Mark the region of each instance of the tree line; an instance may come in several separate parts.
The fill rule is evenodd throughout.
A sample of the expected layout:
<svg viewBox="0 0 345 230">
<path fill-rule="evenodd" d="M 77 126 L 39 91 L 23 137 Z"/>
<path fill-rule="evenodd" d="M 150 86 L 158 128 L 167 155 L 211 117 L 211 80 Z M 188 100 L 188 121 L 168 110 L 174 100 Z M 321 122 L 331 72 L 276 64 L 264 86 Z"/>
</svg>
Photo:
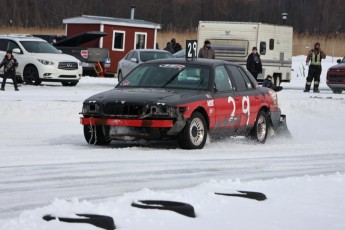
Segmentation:
<svg viewBox="0 0 345 230">
<path fill-rule="evenodd" d="M 322 34 L 327 35 L 341 33 L 345 33 L 345 18 L 343 15 L 345 8 L 344 0 L 226 0 L 71 0 L 0 0 L 0 26 L 7 27 L 63 28 L 62 19 L 84 15 L 92 15 L 122 18 L 130 18 L 131 12 L 131 5 L 135 5 L 135 19 L 144 20 L 161 24 L 163 30 L 191 31 L 196 30 L 199 20 L 258 22 L 276 24 L 285 24 L 293 27 L 295 32 L 300 33 Z M 287 20 L 282 20 L 282 13 L 287 13 Z"/>
</svg>

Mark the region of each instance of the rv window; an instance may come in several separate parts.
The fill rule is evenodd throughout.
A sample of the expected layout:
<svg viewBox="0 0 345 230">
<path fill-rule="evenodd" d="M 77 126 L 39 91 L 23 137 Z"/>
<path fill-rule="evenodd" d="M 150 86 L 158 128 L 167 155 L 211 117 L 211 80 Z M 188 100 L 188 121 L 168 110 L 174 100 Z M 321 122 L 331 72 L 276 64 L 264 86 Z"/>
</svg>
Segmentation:
<svg viewBox="0 0 345 230">
<path fill-rule="evenodd" d="M 230 57 L 245 57 L 247 56 L 249 43 L 247 40 L 243 40 L 223 39 L 210 39 L 210 41 L 215 52 L 217 59 L 227 60 Z"/>
<path fill-rule="evenodd" d="M 266 53 L 266 42 L 260 42 L 260 55 L 265 55 Z"/>
<path fill-rule="evenodd" d="M 274 39 L 270 39 L 269 42 L 269 49 L 272 50 L 274 49 Z"/>
</svg>

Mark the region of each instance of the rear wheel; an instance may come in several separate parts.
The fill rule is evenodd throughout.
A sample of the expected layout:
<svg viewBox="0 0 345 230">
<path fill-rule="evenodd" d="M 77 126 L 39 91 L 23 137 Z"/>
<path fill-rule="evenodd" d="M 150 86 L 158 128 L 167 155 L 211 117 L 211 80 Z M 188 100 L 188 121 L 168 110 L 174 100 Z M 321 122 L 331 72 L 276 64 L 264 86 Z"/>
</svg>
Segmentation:
<svg viewBox="0 0 345 230">
<path fill-rule="evenodd" d="M 32 65 L 28 65 L 30 66 L 26 66 L 23 73 L 24 82 L 29 85 L 39 85 L 41 84 L 41 80 L 40 80 L 38 71 L 36 67 Z"/>
<path fill-rule="evenodd" d="M 198 112 L 194 112 L 189 120 L 188 120 L 186 125 L 179 135 L 178 137 L 178 141 L 181 147 L 181 148 L 188 149 L 202 149 L 204 146 L 206 142 L 207 136 L 207 129 L 205 119 L 202 114 Z"/>
<path fill-rule="evenodd" d="M 104 129 L 108 128 L 106 126 L 94 125 L 84 125 L 84 135 L 85 139 L 88 144 L 97 145 L 109 145 L 111 141 L 111 139 L 107 138 L 104 134 Z"/>
<path fill-rule="evenodd" d="M 255 124 L 250 134 L 251 139 L 257 142 L 261 143 L 265 143 L 266 139 L 267 139 L 268 129 L 269 126 L 267 113 L 262 110 L 258 113 L 257 118 Z"/>
<path fill-rule="evenodd" d="M 337 94 L 341 94 L 343 90 L 344 89 L 338 89 L 332 88 L 330 89 L 334 92 L 333 93 Z"/>
</svg>

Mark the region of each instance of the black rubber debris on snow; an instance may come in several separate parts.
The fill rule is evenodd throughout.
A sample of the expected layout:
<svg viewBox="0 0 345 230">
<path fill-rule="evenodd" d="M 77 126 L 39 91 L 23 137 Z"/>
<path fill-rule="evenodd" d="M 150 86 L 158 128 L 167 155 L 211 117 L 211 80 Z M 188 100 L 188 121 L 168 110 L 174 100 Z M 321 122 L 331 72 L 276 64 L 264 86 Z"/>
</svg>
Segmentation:
<svg viewBox="0 0 345 230">
<path fill-rule="evenodd" d="M 116 229 L 116 227 L 113 218 L 108 216 L 92 214 L 76 214 L 76 215 L 84 218 L 74 218 L 58 217 L 47 215 L 43 216 L 43 219 L 47 221 L 58 219 L 59 221 L 71 223 L 87 223 L 95 226 L 101 228 L 108 230 L 112 230 Z"/>
<path fill-rule="evenodd" d="M 172 201 L 152 200 L 138 200 L 139 203 L 133 202 L 130 206 L 145 209 L 151 209 L 168 210 L 173 211 L 186 216 L 189 217 L 195 218 L 196 217 L 194 209 L 192 205 L 185 203 Z"/>
<path fill-rule="evenodd" d="M 244 191 L 237 191 L 241 193 L 242 194 L 235 194 L 237 193 L 232 194 L 228 193 L 214 193 L 217 195 L 232 196 L 241 197 L 245 198 L 254 199 L 258 201 L 262 201 L 267 199 L 266 195 L 262 193 L 258 192 Z"/>
</svg>

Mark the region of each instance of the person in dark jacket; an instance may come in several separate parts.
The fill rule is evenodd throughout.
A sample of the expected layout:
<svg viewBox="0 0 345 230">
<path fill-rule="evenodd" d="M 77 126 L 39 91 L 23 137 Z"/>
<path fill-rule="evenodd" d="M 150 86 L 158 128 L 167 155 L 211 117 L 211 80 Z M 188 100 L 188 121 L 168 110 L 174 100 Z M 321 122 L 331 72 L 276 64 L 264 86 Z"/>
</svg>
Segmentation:
<svg viewBox="0 0 345 230">
<path fill-rule="evenodd" d="M 215 59 L 215 52 L 211 46 L 211 42 L 209 40 L 205 40 L 204 42 L 204 46 L 201 48 L 200 49 L 198 53 L 198 57 L 201 58 Z"/>
<path fill-rule="evenodd" d="M 166 47 L 163 49 L 172 53 L 174 53 L 175 52 L 172 46 L 171 42 L 167 42 Z"/>
<path fill-rule="evenodd" d="M 18 64 L 17 60 L 13 57 L 12 50 L 8 50 L 3 60 L 0 64 L 0 68 L 2 68 L 4 65 L 4 74 L 0 90 L 5 90 L 5 86 L 7 78 L 11 78 L 13 82 L 15 91 L 19 91 L 15 74 L 15 69 L 18 65 Z"/>
<path fill-rule="evenodd" d="M 262 84 L 263 88 L 264 87 L 270 88 L 277 92 L 282 90 L 283 88 L 282 86 L 278 86 L 274 85 L 272 81 L 272 77 L 271 75 L 267 75 Z"/>
<path fill-rule="evenodd" d="M 310 61 L 309 69 L 305 87 L 304 92 L 309 92 L 313 79 L 314 81 L 313 93 L 318 93 L 320 92 L 318 88 L 319 88 L 320 77 L 322 70 L 321 64 L 321 60 L 326 58 L 326 54 L 321 50 L 319 41 L 314 44 L 314 49 L 311 49 L 308 54 L 307 57 L 306 61 L 306 65 L 308 65 Z"/>
<path fill-rule="evenodd" d="M 253 47 L 252 52 L 250 55 L 248 55 L 246 66 L 247 70 L 253 75 L 256 80 L 257 80 L 258 74 L 261 73 L 262 73 L 262 65 L 261 61 L 260 56 L 257 52 L 257 47 Z"/>
<path fill-rule="evenodd" d="M 172 38 L 171 40 L 171 44 L 175 54 L 177 52 L 181 50 L 182 50 L 182 46 L 178 43 L 177 43 L 175 38 Z"/>
</svg>

